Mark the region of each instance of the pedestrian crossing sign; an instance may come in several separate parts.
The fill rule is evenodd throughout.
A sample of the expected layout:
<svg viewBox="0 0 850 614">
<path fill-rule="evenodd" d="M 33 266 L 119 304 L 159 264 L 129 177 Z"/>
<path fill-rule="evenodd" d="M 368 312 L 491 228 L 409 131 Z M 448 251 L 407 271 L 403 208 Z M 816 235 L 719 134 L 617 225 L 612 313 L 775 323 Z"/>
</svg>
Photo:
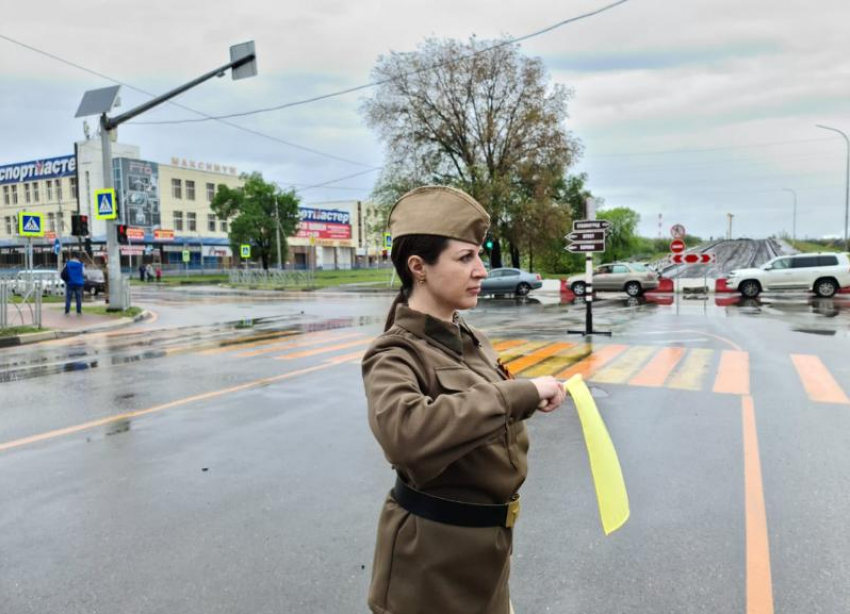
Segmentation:
<svg viewBox="0 0 850 614">
<path fill-rule="evenodd" d="M 43 237 L 44 233 L 43 214 L 30 212 L 21 212 L 18 216 L 18 235 L 25 237 Z"/>
<path fill-rule="evenodd" d="M 250 258 L 251 256 L 251 246 L 247 244 L 244 244 L 240 246 L 240 251 L 242 259 L 243 258 Z"/>
<path fill-rule="evenodd" d="M 96 190 L 94 194 L 95 201 L 94 205 L 95 213 L 95 218 L 99 220 L 113 220 L 117 218 L 117 211 L 115 190 L 110 188 L 104 189 Z"/>
</svg>

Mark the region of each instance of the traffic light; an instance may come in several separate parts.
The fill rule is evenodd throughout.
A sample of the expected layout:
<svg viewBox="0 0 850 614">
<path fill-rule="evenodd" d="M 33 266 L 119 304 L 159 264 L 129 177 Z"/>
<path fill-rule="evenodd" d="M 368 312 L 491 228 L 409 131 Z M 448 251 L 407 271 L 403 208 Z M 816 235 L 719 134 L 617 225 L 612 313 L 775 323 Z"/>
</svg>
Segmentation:
<svg viewBox="0 0 850 614">
<path fill-rule="evenodd" d="M 494 244 L 492 236 L 489 232 L 486 237 L 486 238 L 484 246 L 488 251 L 492 250 Z"/>
<path fill-rule="evenodd" d="M 119 244 L 127 244 L 128 242 L 127 229 L 127 225 L 121 224 L 116 226 L 117 239 Z"/>
<path fill-rule="evenodd" d="M 71 231 L 72 236 L 76 236 L 81 237 L 89 235 L 88 215 L 72 214 L 71 219 L 72 233 Z"/>
</svg>

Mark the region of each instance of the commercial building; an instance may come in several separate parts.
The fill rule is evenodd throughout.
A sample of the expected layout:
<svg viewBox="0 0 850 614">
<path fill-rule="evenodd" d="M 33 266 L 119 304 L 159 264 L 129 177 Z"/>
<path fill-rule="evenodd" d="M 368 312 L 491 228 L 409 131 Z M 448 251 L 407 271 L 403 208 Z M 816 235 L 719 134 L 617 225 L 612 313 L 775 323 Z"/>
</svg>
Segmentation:
<svg viewBox="0 0 850 614">
<path fill-rule="evenodd" d="M 134 267 L 143 262 L 159 262 L 165 265 L 213 268 L 229 267 L 236 263 L 228 237 L 229 220 L 218 218 L 211 209 L 211 203 L 219 184 L 234 188 L 242 184 L 237 167 L 228 164 L 171 157 L 169 165 L 142 159 L 137 146 L 113 143 L 113 179 L 122 220 L 128 227 L 129 244 L 120 246 L 123 267 Z M 90 240 L 88 246 L 95 261 L 104 261 L 106 254 L 106 223 L 94 215 L 94 194 L 103 184 L 100 139 L 89 139 L 75 144 L 75 154 L 0 166 L 0 267 L 21 267 L 27 240 L 17 236 L 16 215 L 24 211 L 40 213 L 44 216 L 45 237 L 33 239 L 34 263 L 40 267 L 57 266 L 54 249 L 57 242 L 67 249 L 82 242 L 71 234 L 71 215 L 78 212 L 89 217 Z M 385 258 L 382 235 L 367 232 L 365 220 L 372 213 L 371 205 L 359 201 L 340 201 L 301 205 L 300 212 L 302 221 L 296 236 L 288 238 L 289 252 L 282 255 L 283 264 L 296 268 L 351 268 L 371 265 Z M 188 251 L 189 263 L 183 260 Z"/>
</svg>

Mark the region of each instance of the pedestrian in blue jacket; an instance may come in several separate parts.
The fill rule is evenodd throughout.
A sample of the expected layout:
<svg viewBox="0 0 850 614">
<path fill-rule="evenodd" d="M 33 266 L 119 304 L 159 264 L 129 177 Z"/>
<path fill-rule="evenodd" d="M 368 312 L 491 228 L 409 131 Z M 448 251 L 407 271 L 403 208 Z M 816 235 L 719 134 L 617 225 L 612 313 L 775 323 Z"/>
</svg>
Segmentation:
<svg viewBox="0 0 850 614">
<path fill-rule="evenodd" d="M 62 272 L 61 276 L 65 283 L 66 288 L 65 305 L 65 315 L 69 315 L 72 295 L 75 297 L 77 314 L 81 315 L 81 311 L 82 295 L 85 282 L 85 271 L 83 263 L 79 260 L 78 256 L 75 252 L 66 264 Z"/>
</svg>

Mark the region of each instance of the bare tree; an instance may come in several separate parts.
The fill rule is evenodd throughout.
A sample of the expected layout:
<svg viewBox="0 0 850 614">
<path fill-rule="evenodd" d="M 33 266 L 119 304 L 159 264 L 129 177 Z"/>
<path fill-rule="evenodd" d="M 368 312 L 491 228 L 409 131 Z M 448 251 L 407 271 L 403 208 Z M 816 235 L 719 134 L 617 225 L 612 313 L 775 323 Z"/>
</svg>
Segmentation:
<svg viewBox="0 0 850 614">
<path fill-rule="evenodd" d="M 372 77 L 381 83 L 372 98 L 366 100 L 362 106 L 368 125 L 376 130 L 387 149 L 387 161 L 373 196 L 385 206 L 411 186 L 433 183 L 453 185 L 469 192 L 487 208 L 493 219 L 494 248 L 491 257 L 492 266 L 501 266 L 500 238 L 508 241 L 517 257 L 525 242 L 518 229 L 533 223 L 530 217 L 538 217 L 540 206 L 551 201 L 556 185 L 580 152 L 580 143 L 566 130 L 567 104 L 573 92 L 561 84 L 552 85 L 540 59 L 522 56 L 518 43 L 480 41 L 472 37 L 468 43 L 452 40 L 427 39 L 415 52 L 391 54 L 379 57 Z"/>
</svg>

